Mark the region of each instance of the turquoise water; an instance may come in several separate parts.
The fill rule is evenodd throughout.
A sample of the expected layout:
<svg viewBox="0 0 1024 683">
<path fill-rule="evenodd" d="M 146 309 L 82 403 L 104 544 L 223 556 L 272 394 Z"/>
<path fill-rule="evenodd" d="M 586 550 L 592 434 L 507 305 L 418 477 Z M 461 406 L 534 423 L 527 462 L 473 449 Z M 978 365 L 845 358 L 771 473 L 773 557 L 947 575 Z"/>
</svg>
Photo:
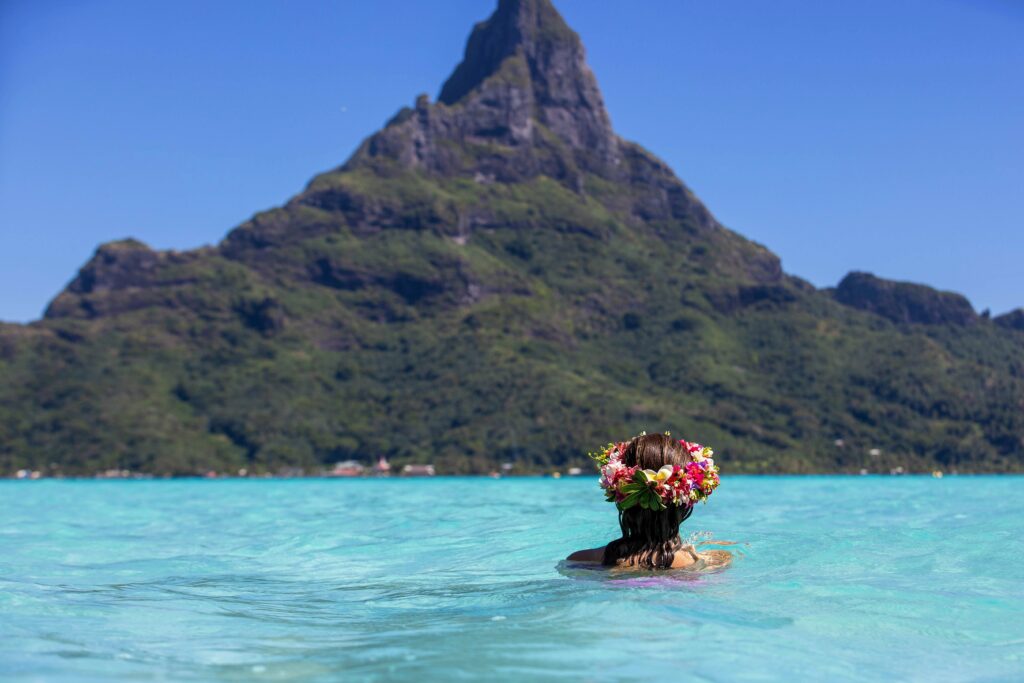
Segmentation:
<svg viewBox="0 0 1024 683">
<path fill-rule="evenodd" d="M 108 482 L 79 481 L 0 482 L 0 681 L 212 681 L 627 680 L 635 677 L 662 680 L 992 681 L 1024 679 L 1024 478 L 724 477 L 722 486 L 683 528 L 743 542 L 732 568 L 716 574 L 619 575 L 567 567 L 558 561 L 573 550 L 605 543 L 615 531 L 614 508 L 603 501 L 594 479 L 272 480 Z"/>
</svg>

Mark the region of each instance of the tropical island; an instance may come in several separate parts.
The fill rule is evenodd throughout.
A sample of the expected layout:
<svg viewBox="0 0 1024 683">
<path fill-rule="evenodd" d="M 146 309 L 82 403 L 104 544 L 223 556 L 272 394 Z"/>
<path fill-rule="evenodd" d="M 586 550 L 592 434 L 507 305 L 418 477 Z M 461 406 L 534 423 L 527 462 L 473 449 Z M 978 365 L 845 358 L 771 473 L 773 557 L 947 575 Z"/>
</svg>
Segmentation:
<svg viewBox="0 0 1024 683">
<path fill-rule="evenodd" d="M 738 472 L 1005 472 L 1024 471 L 1024 309 L 996 316 L 976 312 L 964 296 L 853 271 L 833 288 L 820 289 L 783 270 L 776 254 L 722 225 L 661 159 L 615 134 L 581 42 L 548 0 L 501 0 L 493 16 L 473 28 L 462 60 L 434 100 L 422 94 L 364 142 L 344 164 L 317 176 L 284 206 L 257 214 L 212 246 L 190 251 L 156 251 L 131 238 L 104 243 L 36 323 L 0 325 L 0 474 L 81 475 L 125 471 L 157 476 L 194 476 L 209 472 L 319 472 L 349 460 L 371 469 L 383 456 L 398 468 L 432 465 L 438 473 L 490 473 L 509 463 L 521 474 L 587 466 L 583 445 L 604 442 L 610 435 L 668 428 L 714 444 L 723 470 Z"/>
</svg>

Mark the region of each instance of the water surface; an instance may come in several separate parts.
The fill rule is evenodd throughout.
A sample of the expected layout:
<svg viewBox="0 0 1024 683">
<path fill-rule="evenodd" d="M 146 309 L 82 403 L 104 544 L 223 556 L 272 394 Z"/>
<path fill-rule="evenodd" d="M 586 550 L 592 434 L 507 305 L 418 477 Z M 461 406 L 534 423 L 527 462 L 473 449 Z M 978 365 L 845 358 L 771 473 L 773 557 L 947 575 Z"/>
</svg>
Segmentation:
<svg viewBox="0 0 1024 683">
<path fill-rule="evenodd" d="M 720 488 L 683 528 L 743 542 L 732 568 L 715 574 L 621 575 L 570 568 L 559 562 L 572 550 L 604 544 L 616 530 L 614 507 L 604 502 L 594 479 L 273 480 L 108 482 L 94 481 L 0 482 L 0 681 L 212 681 L 627 680 L 635 677 L 662 680 L 995 681 L 1024 680 L 1024 477 L 727 477 Z"/>
</svg>

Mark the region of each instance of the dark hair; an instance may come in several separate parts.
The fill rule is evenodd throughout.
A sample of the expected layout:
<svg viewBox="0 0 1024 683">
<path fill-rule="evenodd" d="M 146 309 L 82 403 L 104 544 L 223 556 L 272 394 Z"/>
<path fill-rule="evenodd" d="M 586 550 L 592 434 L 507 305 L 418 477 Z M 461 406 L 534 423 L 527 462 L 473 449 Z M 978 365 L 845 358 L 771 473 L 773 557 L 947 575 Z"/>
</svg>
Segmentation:
<svg viewBox="0 0 1024 683">
<path fill-rule="evenodd" d="M 627 564 L 650 568 L 670 568 L 676 552 L 681 549 L 682 543 L 679 537 L 679 526 L 692 514 L 692 506 L 672 506 L 660 511 L 645 510 L 638 505 L 619 512 L 619 522 L 623 537 L 609 543 L 605 548 L 603 559 L 605 565 Z M 681 444 L 667 435 L 659 433 L 639 436 L 629 442 L 623 454 L 623 463 L 630 467 L 638 466 L 644 469 L 657 470 L 665 465 L 684 465 L 693 459 Z"/>
</svg>

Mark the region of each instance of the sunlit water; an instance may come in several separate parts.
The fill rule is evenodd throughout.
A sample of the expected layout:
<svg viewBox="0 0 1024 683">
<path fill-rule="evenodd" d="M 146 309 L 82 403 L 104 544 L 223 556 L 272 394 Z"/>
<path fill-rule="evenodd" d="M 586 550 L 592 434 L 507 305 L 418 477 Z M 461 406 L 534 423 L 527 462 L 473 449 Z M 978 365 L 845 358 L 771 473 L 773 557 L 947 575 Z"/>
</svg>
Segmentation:
<svg viewBox="0 0 1024 683">
<path fill-rule="evenodd" d="M 741 541 L 734 564 L 722 573 L 634 575 L 570 568 L 559 562 L 569 551 L 606 543 L 616 528 L 614 508 L 603 501 L 594 479 L 505 479 L 80 482 L 0 482 L 0 680 L 406 681 L 433 680 L 886 680 L 955 681 L 1024 680 L 1024 478 L 725 477 L 720 489 L 685 525 L 686 532 L 711 531 L 716 538 Z"/>
</svg>

